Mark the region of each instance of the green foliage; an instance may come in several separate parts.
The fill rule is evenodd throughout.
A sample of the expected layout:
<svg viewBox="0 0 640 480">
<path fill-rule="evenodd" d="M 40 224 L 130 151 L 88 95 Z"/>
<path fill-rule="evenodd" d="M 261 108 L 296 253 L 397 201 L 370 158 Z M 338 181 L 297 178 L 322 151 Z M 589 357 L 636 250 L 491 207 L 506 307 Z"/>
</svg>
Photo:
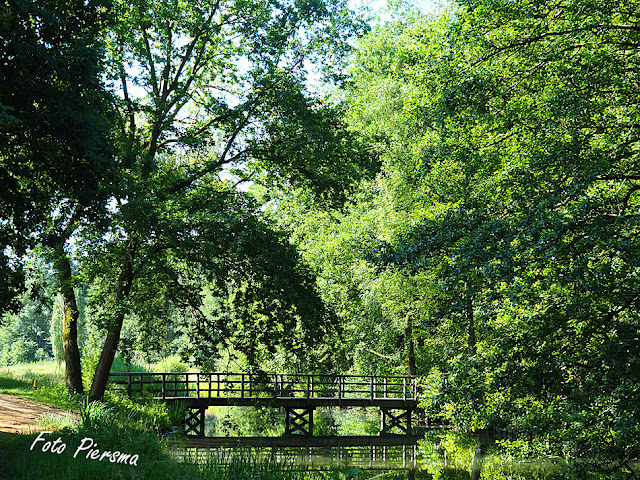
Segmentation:
<svg viewBox="0 0 640 480">
<path fill-rule="evenodd" d="M 373 436 L 378 435 L 380 428 L 380 415 L 378 411 L 367 411 L 325 408 L 323 409 L 317 409 L 314 414 L 314 435 L 363 436 Z"/>
<path fill-rule="evenodd" d="M 5 314 L 0 329 L 0 365 L 13 365 L 21 363 L 28 363 L 51 358 L 52 354 L 51 345 L 49 338 L 49 323 L 51 312 L 50 306 L 40 299 L 33 299 L 25 292 L 19 296 L 20 309 L 14 314 Z"/>
<path fill-rule="evenodd" d="M 111 175 L 105 96 L 101 80 L 101 45 L 98 40 L 109 2 L 55 1 L 29 2 L 9 0 L 2 3 L 2 18 L 0 25 L 0 179 L 3 189 L 0 198 L 0 243 L 2 247 L 0 267 L 4 281 L 0 293 L 0 306 L 4 312 L 24 281 L 22 255 L 40 241 L 49 242 L 68 228 L 75 229 L 78 220 L 96 221 L 108 194 L 105 190 Z"/>
<path fill-rule="evenodd" d="M 177 356 L 170 356 L 165 358 L 158 362 L 153 365 L 153 371 L 160 372 L 166 372 L 183 373 L 192 371 L 192 369 Z M 137 368 L 130 370 L 131 371 L 144 371 Z"/>
<path fill-rule="evenodd" d="M 104 403 L 95 401 L 89 401 L 87 397 L 84 397 L 80 406 L 79 410 L 82 428 L 89 430 L 93 429 L 97 430 L 102 429 L 108 429 L 112 423 L 112 415 L 113 409 Z"/>
<path fill-rule="evenodd" d="M 18 435 L 0 434 L 0 448 L 10 461 L 3 464 L 6 474 L 17 480 L 25 479 L 36 480 L 83 480 L 87 478 L 130 478 L 150 480 L 162 480 L 168 478 L 180 480 L 189 480 L 195 478 L 206 480 L 224 480 L 229 479 L 246 480 L 258 478 L 266 480 L 298 479 L 309 478 L 304 473 L 294 470 L 293 466 L 270 457 L 264 458 L 254 455 L 235 455 L 230 458 L 212 458 L 201 464 L 179 462 L 172 457 L 157 437 L 138 431 L 132 432 L 127 429 L 115 428 L 106 430 L 67 429 L 50 435 L 51 440 L 60 437 L 68 446 L 61 455 L 46 453 L 35 448 L 31 452 L 30 447 L 37 435 Z M 84 438 L 91 438 L 101 450 L 118 451 L 139 456 L 137 466 L 88 460 L 82 454 L 73 459 L 73 452 Z"/>
<path fill-rule="evenodd" d="M 533 2 L 471 1 L 452 8 L 437 19 L 415 14 L 376 29 L 359 44 L 347 97 L 349 122 L 382 158 L 382 173 L 373 181 L 365 181 L 342 210 L 320 210 L 304 191 L 280 196 L 270 213 L 287 230 L 316 274 L 321 298 L 335 309 L 345 327 L 338 358 L 343 367 L 362 372 L 401 372 L 413 354 L 418 373 L 425 375 L 423 405 L 429 417 L 448 420 L 468 431 L 507 426 L 520 433 L 529 450 L 571 459 L 584 471 L 612 472 L 639 454 L 640 442 L 635 394 L 638 387 L 638 239 L 638 131 L 633 126 L 639 113 L 635 92 L 638 42 L 635 15 L 620 2 L 571 2 L 560 4 Z"/>
<path fill-rule="evenodd" d="M 77 427 L 78 421 L 70 414 L 52 413 L 48 413 L 40 416 L 37 420 L 37 425 L 44 427 L 45 430 L 58 431 L 66 431 L 71 430 Z"/>
<path fill-rule="evenodd" d="M 52 311 L 49 328 L 49 337 L 51 342 L 52 352 L 55 360 L 60 364 L 64 361 L 64 350 L 62 336 L 64 314 L 62 310 L 62 303 L 60 298 L 56 298 L 53 303 Z"/>
<path fill-rule="evenodd" d="M 550 451 L 568 458 L 594 461 L 591 467 L 602 471 L 615 470 L 639 452 L 638 410 L 633 399 L 639 383 L 637 360 L 639 354 L 637 305 L 638 131 L 632 126 L 640 113 L 638 101 L 629 86 L 635 83 L 638 41 L 634 15 L 626 3 L 577 1 L 560 4 L 533 2 L 469 1 L 432 22 L 413 22 L 405 26 L 388 56 L 382 46 L 390 36 L 383 30 L 371 44 L 375 53 L 365 50 L 367 60 L 356 95 L 376 84 L 394 85 L 406 80 L 414 91 L 396 101 L 394 110 L 404 126 L 403 138 L 413 140 L 413 149 L 403 158 L 388 157 L 380 195 L 392 215 L 406 214 L 366 255 L 377 267 L 424 279 L 423 290 L 430 298 L 417 322 L 440 346 L 429 354 L 424 406 L 430 415 L 444 417 L 471 431 L 505 423 L 550 446 Z M 372 117 L 366 117 L 369 130 L 380 129 Z M 402 178 L 414 177 L 401 187 Z"/>
<path fill-rule="evenodd" d="M 298 362 L 314 363 L 306 355 L 307 348 L 332 328 L 332 319 L 315 294 L 310 276 L 281 235 L 261 219 L 260 211 L 248 195 L 238 191 L 236 182 L 274 178 L 280 183 L 306 183 L 338 190 L 368 168 L 366 154 L 347 164 L 342 161 L 362 148 L 344 129 L 336 113 L 313 99 L 303 87 L 306 59 L 313 57 L 322 64 L 322 54 L 342 53 L 349 48 L 344 37 L 359 28 L 343 0 L 315 2 L 212 2 L 114 2 L 114 22 L 106 40 L 109 80 L 118 92 L 116 117 L 122 191 L 114 203 L 110 231 L 85 229 L 82 250 L 93 254 L 83 257 L 83 273 L 91 285 L 92 309 L 96 325 L 110 333 L 108 351 L 114 350 L 120 340 L 120 353 L 131 361 L 136 351 L 144 352 L 146 361 L 180 351 L 193 362 L 212 364 L 220 350 L 231 347 L 245 356 L 253 367 L 274 351 L 277 344 L 292 350 Z M 110 363 L 109 356 L 97 364 L 92 396 L 101 397 Z M 307 137 L 317 139 L 318 152 L 309 151 Z"/>
<path fill-rule="evenodd" d="M 363 470 L 359 468 L 355 467 L 350 467 L 347 461 L 343 466 L 337 468 L 330 473 L 328 477 L 333 480 L 358 480 L 361 473 L 362 475 Z"/>
<path fill-rule="evenodd" d="M 291 183 L 313 193 L 325 205 L 334 206 L 343 204 L 347 193 L 357 182 L 375 176 L 380 166 L 375 155 L 344 122 L 344 106 L 333 106 L 306 96 L 299 83 L 285 80 L 270 101 L 264 105 L 266 138 L 255 138 L 252 167 L 266 172 L 260 182 L 273 186 Z"/>
<path fill-rule="evenodd" d="M 146 400 L 142 399 L 132 400 L 127 397 L 113 393 L 107 392 L 105 395 L 105 403 L 111 408 L 110 413 L 114 423 L 131 431 L 150 432 L 158 433 L 164 431 L 169 431 L 174 423 L 177 413 L 178 407 L 172 411 L 166 403 L 154 401 L 151 399 Z"/>
<path fill-rule="evenodd" d="M 258 407 L 249 409 L 245 407 L 214 407 L 211 414 L 208 414 L 207 431 L 205 432 L 207 436 L 281 436 L 284 432 L 284 417 L 283 412 L 276 408 L 268 407 Z"/>
</svg>

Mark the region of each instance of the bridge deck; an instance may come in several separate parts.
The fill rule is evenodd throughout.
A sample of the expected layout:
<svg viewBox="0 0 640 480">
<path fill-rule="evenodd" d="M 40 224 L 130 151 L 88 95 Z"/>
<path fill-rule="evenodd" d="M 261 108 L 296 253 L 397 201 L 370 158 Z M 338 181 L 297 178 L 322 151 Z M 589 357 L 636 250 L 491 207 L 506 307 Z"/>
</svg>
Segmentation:
<svg viewBox="0 0 640 480">
<path fill-rule="evenodd" d="M 260 404 L 291 408 L 314 408 L 327 406 L 348 407 L 365 407 L 372 406 L 391 409 L 414 409 L 417 405 L 417 393 L 416 378 L 399 376 L 310 375 L 221 373 L 158 373 L 133 372 L 129 373 L 112 373 L 109 378 L 114 387 L 126 390 L 129 395 L 149 394 L 157 399 L 169 402 L 183 401 L 190 408 L 205 408 L 209 406 L 251 406 Z"/>
</svg>

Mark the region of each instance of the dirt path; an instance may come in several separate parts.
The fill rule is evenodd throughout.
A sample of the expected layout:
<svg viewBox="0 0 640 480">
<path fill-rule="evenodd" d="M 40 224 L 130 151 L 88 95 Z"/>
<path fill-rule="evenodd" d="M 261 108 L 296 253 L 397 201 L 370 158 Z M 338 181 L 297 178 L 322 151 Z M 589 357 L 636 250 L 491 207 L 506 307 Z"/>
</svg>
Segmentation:
<svg viewBox="0 0 640 480">
<path fill-rule="evenodd" d="M 30 433 L 42 430 L 44 427 L 38 426 L 36 421 L 41 415 L 49 413 L 59 413 L 65 415 L 76 416 L 66 411 L 46 406 L 24 399 L 12 395 L 0 394 L 0 432 L 19 433 Z"/>
</svg>

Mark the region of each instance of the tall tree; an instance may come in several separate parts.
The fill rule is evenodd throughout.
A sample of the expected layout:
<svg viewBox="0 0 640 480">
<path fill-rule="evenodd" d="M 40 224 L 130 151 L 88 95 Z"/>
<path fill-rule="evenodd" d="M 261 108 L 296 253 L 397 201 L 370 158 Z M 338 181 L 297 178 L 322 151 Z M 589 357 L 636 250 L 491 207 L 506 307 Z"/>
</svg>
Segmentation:
<svg viewBox="0 0 640 480">
<path fill-rule="evenodd" d="M 265 171 L 264 165 L 288 169 L 288 179 L 295 172 L 308 174 L 330 166 L 313 165 L 314 156 L 297 156 L 298 164 L 290 158 L 263 154 L 284 142 L 295 141 L 300 150 L 304 144 L 304 130 L 292 138 L 278 139 L 271 126 L 291 117 L 306 115 L 317 118 L 324 125 L 324 109 L 315 107 L 303 94 L 302 77 L 305 62 L 314 56 L 339 54 L 354 27 L 344 3 L 340 1 L 303 3 L 296 2 L 194 1 L 154 1 L 136 0 L 132 2 L 117 1 L 115 5 L 116 23 L 110 38 L 110 77 L 120 95 L 118 106 L 121 156 L 126 166 L 126 196 L 120 199 L 117 218 L 122 222 L 113 238 L 121 242 L 109 248 L 119 256 L 111 313 L 105 321 L 107 335 L 91 388 L 91 398 L 102 398 L 120 336 L 123 322 L 138 281 L 141 287 L 154 259 L 146 254 L 151 247 L 161 245 L 176 232 L 162 231 L 161 213 L 185 198 L 198 198 L 205 191 L 223 200 L 230 192 L 211 192 L 212 180 L 224 170 L 245 178 Z M 196 239 L 197 230 L 182 232 L 183 244 L 163 251 L 184 259 Z M 178 289 L 178 279 L 173 277 L 172 285 Z M 198 215 L 187 208 L 185 215 Z"/>
<path fill-rule="evenodd" d="M 29 2 L 7 0 L 1 4 L 0 31 L 0 178 L 3 188 L 0 198 L 1 236 L 3 240 L 3 269 L 8 270 L 1 297 L 7 298 L 6 286 L 11 287 L 26 248 L 42 242 L 51 248 L 64 302 L 64 331 L 67 386 L 70 392 L 82 392 L 79 353 L 76 338 L 77 313 L 67 243 L 81 222 L 94 222 L 103 210 L 109 193 L 111 165 L 108 137 L 107 106 L 101 81 L 102 65 L 102 46 L 99 39 L 109 1 L 55 1 Z"/>
<path fill-rule="evenodd" d="M 638 387 L 638 257 L 638 114 L 637 78 L 639 38 L 637 5 L 626 2 L 517 2 L 479 0 L 463 2 L 460 8 L 435 23 L 413 30 L 414 48 L 398 58 L 393 74 L 410 79 L 422 87 L 404 106 L 408 121 L 423 134 L 420 151 L 421 198 L 412 207 L 424 217 L 380 247 L 376 259 L 417 272 L 432 274 L 437 281 L 438 316 L 445 322 L 459 319 L 460 348 L 431 375 L 429 407 L 472 430 L 508 421 L 567 456 L 597 458 L 601 468 L 617 468 L 640 451 L 640 439 L 633 425 L 640 413 L 632 400 Z"/>
<path fill-rule="evenodd" d="M 423 24 L 424 16 L 415 11 L 403 10 L 397 20 L 376 28 L 360 42 L 354 54 L 348 82 L 343 86 L 343 120 L 352 134 L 368 145 L 370 151 L 378 160 L 377 169 L 360 174 L 358 187 L 349 190 L 346 204 L 330 206 L 318 202 L 304 190 L 281 191 L 268 210 L 275 220 L 291 232 L 291 238 L 317 276 L 317 285 L 323 299 L 340 316 L 343 327 L 340 355 L 334 355 L 341 368 L 364 374 L 421 374 L 428 370 L 430 352 L 437 349 L 426 347 L 425 316 L 429 309 L 428 278 L 408 275 L 398 270 L 377 272 L 365 259 L 367 252 L 375 246 L 378 238 L 388 238 L 420 216 L 413 209 L 413 202 L 419 195 L 415 152 L 423 134 L 406 121 L 405 102 L 420 90 L 411 78 L 400 79 L 392 73 L 398 58 L 415 43 L 408 25 Z"/>
</svg>

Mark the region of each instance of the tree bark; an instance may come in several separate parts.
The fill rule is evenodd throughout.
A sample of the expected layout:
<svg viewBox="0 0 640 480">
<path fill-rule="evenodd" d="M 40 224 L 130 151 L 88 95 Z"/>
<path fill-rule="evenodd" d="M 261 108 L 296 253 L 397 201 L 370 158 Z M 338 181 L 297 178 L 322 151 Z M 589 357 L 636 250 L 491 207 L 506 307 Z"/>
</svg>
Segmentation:
<svg viewBox="0 0 640 480">
<path fill-rule="evenodd" d="M 407 323 L 405 331 L 405 337 L 407 358 L 408 372 L 408 376 L 417 376 L 416 368 L 415 349 L 414 345 L 413 330 L 413 324 L 411 316 L 407 316 Z"/>
<path fill-rule="evenodd" d="M 62 334 L 63 342 L 65 365 L 65 378 L 67 389 L 70 394 L 75 393 L 84 394 L 82 378 L 80 355 L 77 339 L 79 313 L 73 284 L 71 265 L 68 257 L 64 250 L 64 240 L 60 240 L 55 247 L 55 265 L 60 286 L 60 292 L 62 297 L 63 319 L 63 330 Z"/>
<path fill-rule="evenodd" d="M 470 356 L 474 356 L 477 352 L 476 339 L 476 335 L 475 322 L 473 308 L 473 299 L 470 290 L 465 283 L 465 305 L 464 314 L 467 325 L 467 340 L 468 352 Z"/>
<path fill-rule="evenodd" d="M 472 467 L 471 480 L 479 480 L 481 475 L 483 459 L 483 446 L 481 437 L 481 433 L 477 433 L 477 443 L 476 448 L 473 459 Z"/>
<path fill-rule="evenodd" d="M 108 331 L 98 364 L 97 364 L 89 396 L 92 401 L 99 401 L 103 399 L 104 394 L 108 380 L 110 371 L 117 349 L 120 338 L 125 312 L 118 308 L 117 313 L 108 326 Z M 133 283 L 134 275 L 133 263 L 135 256 L 136 248 L 136 244 L 135 240 L 131 240 L 126 245 L 120 274 L 118 281 L 116 295 L 116 305 L 120 304 L 129 295 Z"/>
</svg>

